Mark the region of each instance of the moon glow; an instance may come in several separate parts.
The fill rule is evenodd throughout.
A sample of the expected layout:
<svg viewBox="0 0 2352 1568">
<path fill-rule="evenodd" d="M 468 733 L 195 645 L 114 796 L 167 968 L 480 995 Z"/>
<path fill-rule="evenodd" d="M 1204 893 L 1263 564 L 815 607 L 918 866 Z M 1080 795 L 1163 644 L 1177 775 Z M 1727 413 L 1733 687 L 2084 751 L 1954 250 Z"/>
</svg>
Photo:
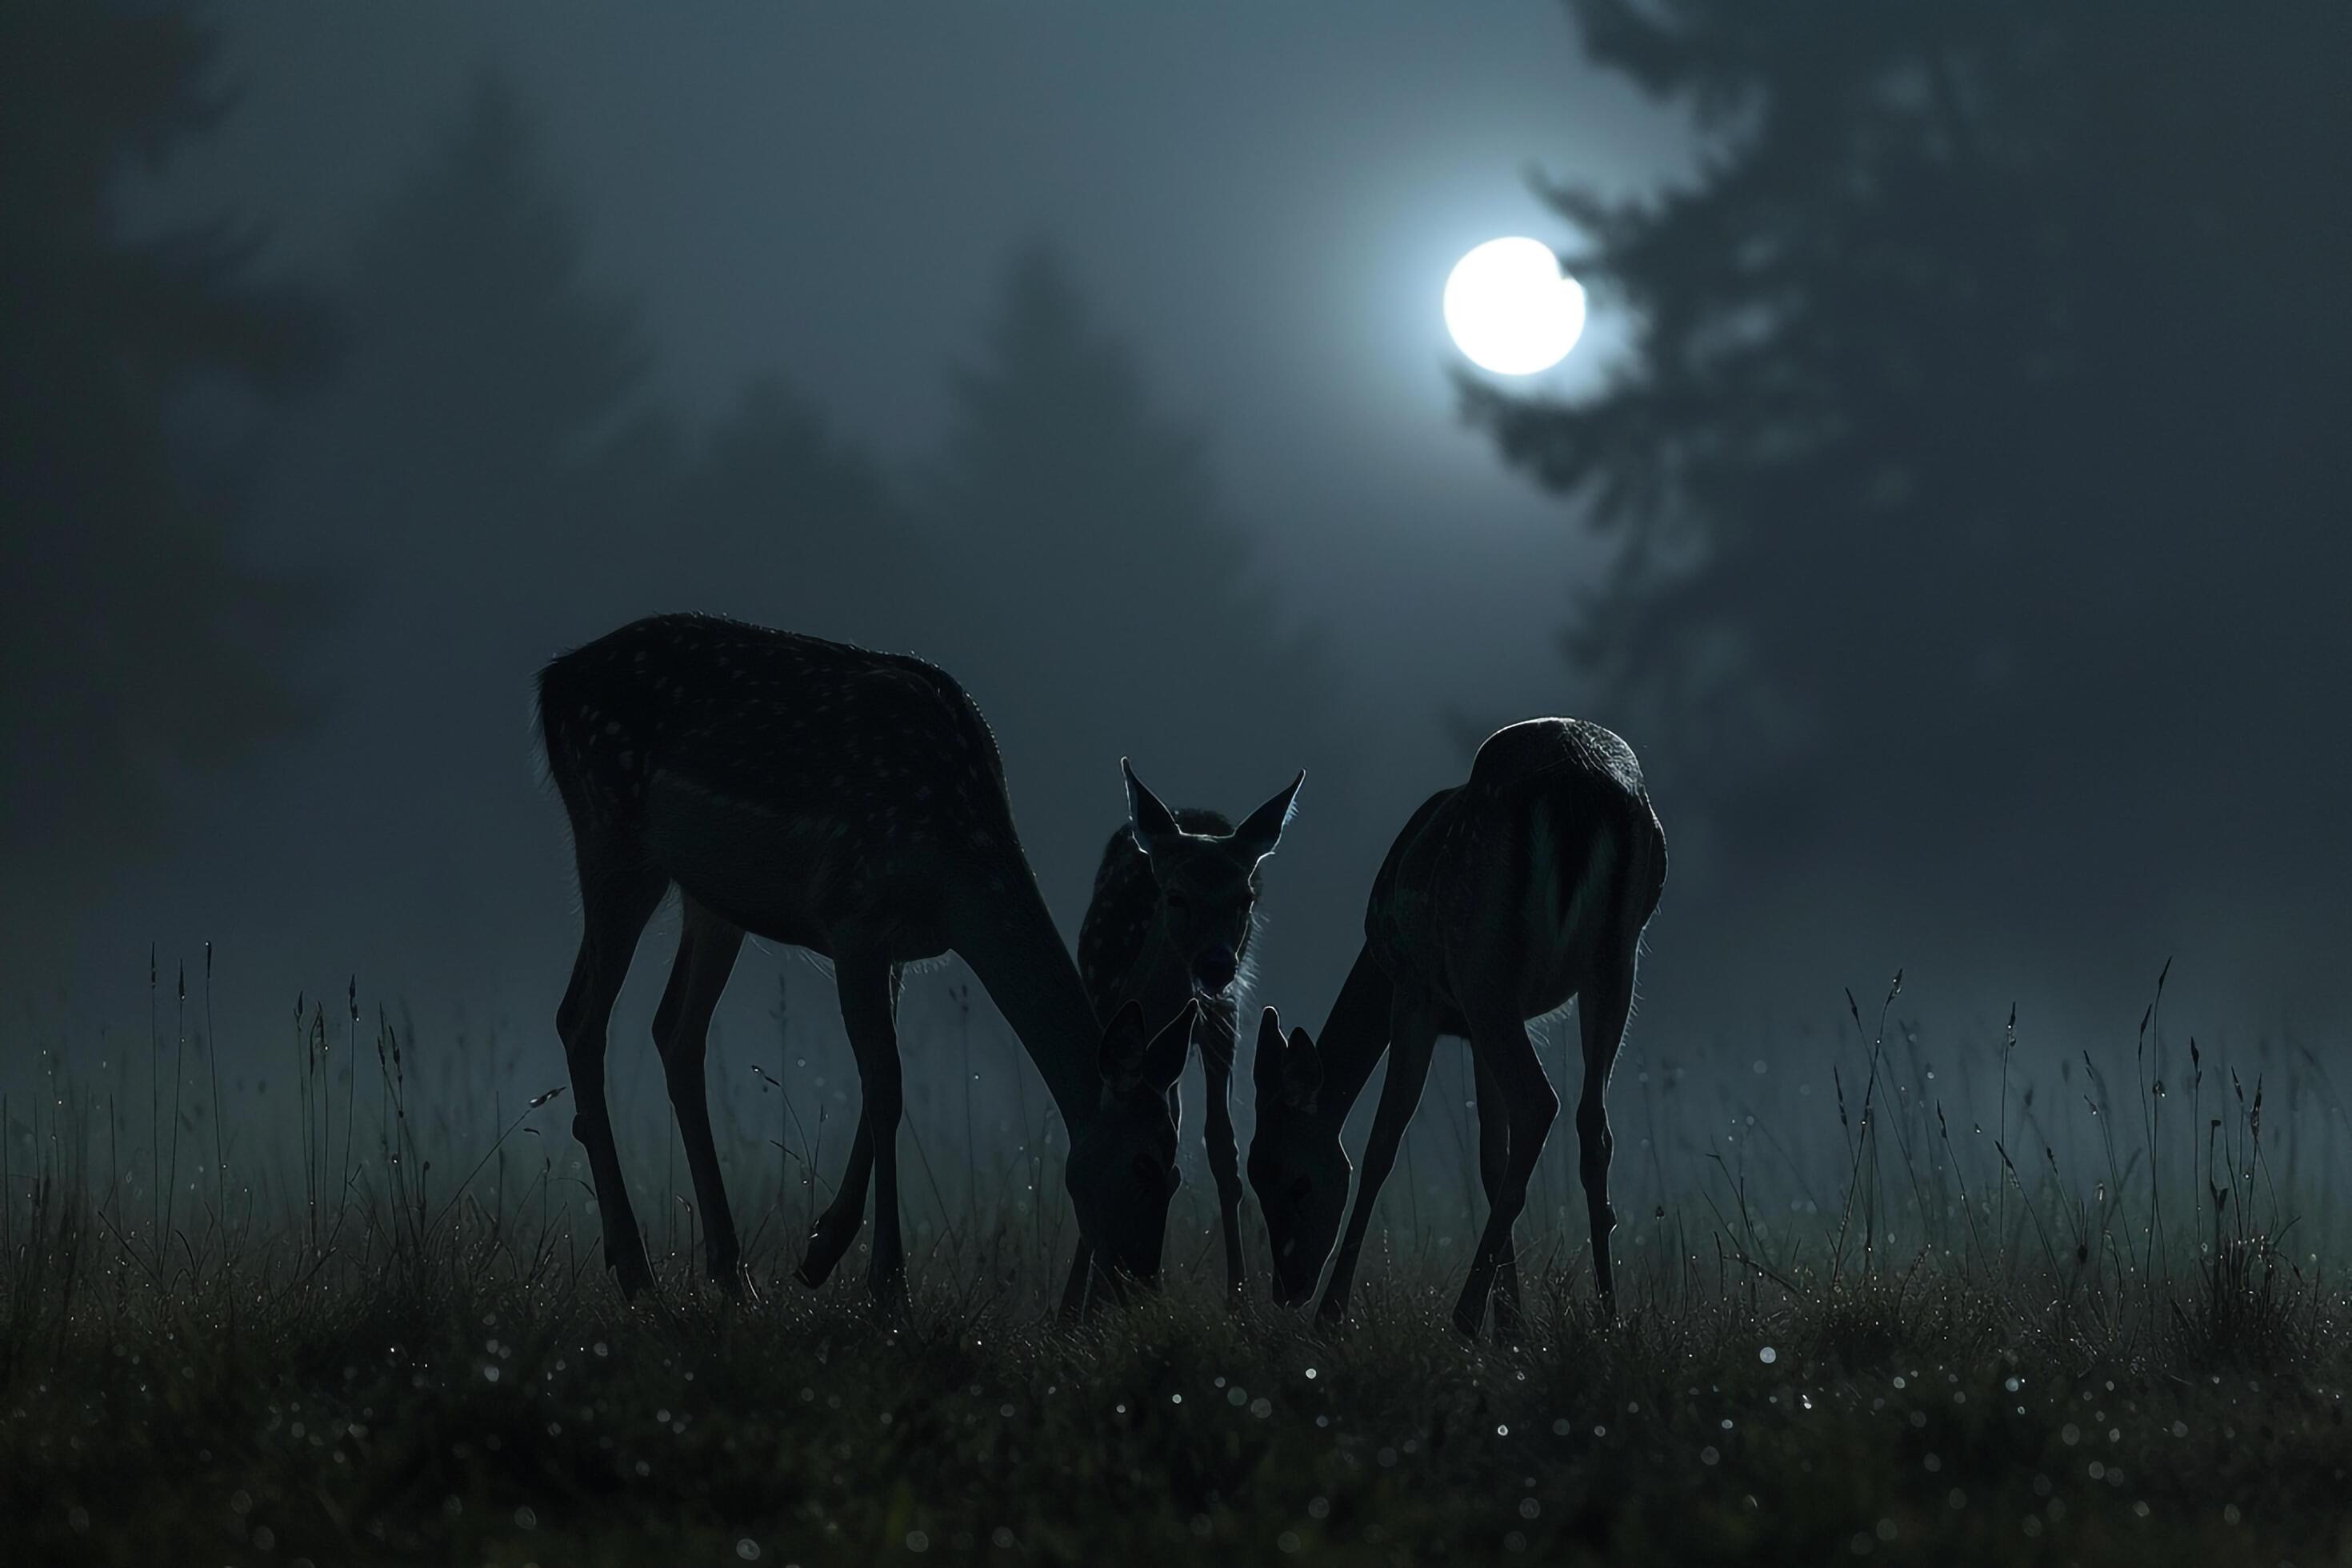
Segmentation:
<svg viewBox="0 0 2352 1568">
<path fill-rule="evenodd" d="M 1443 310 L 1448 331 L 1460 352 L 1483 369 L 1502 375 L 1530 375 L 1551 368 L 1572 349 L 1582 332 L 1586 312 L 1585 291 L 1574 279 L 1563 275 L 1554 252 L 1540 241 L 1526 237 L 1503 237 L 1479 245 L 1464 256 L 1452 270 L 1444 290 Z"/>
</svg>

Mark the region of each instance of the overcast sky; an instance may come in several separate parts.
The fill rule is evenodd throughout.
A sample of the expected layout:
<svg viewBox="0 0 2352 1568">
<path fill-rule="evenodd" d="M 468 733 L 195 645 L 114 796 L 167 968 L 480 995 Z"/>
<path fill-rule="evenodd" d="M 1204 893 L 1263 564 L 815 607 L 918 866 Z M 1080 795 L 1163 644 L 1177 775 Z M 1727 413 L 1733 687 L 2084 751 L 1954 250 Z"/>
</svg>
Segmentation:
<svg viewBox="0 0 2352 1568">
<path fill-rule="evenodd" d="M 1230 511 L 1251 529 L 1281 614 L 1320 633 L 1369 735 L 1354 795 L 1368 821 L 1393 824 L 1464 768 L 1447 710 L 1486 720 L 1576 710 L 1556 636 L 1598 558 L 1565 508 L 1504 468 L 1488 438 L 1459 425 L 1439 296 L 1449 267 L 1481 240 L 1527 233 L 1574 253 L 1576 238 L 1538 196 L 1543 178 L 1631 193 L 1660 188 L 1694 164 L 1691 125 L 1582 62 L 1570 19 L 1549 1 L 1440 6 L 1294 1 L 1277 5 L 853 6 L 405 4 L 393 8 L 247 5 L 219 12 L 229 110 L 217 132 L 131 193 L 138 220 L 233 213 L 261 226 L 273 266 L 330 282 L 352 252 L 360 225 L 435 153 L 488 66 L 517 83 L 542 141 L 544 169 L 583 216 L 598 280 L 642 306 L 658 396 L 691 427 L 728 405 L 749 377 L 779 371 L 850 437 L 917 481 L 946 427 L 953 367 L 971 362 L 1013 256 L 1040 240 L 1056 249 L 1160 403 L 1198 425 Z M 1641 1029 L 1676 1047 L 1703 1047 L 1729 1013 L 1766 1030 L 1837 1026 L 1843 984 L 1867 988 L 1899 963 L 1975 1020 L 2008 999 L 2125 1033 L 2173 933 L 2202 955 L 2214 1005 L 2251 1031 L 2294 1022 L 2298 1000 L 2274 983 L 2271 926 L 2189 909 L 2164 931 L 2085 932 L 2084 954 L 2035 952 L 1937 893 L 1875 873 L 1865 887 L 1792 879 L 1769 925 L 1714 953 L 1676 942 L 1674 894 L 1659 919 Z M 128 952 L 241 940 L 243 981 L 268 995 L 360 970 L 425 1005 L 513 1004 L 538 1047 L 560 972 L 539 948 L 428 955 L 381 939 L 364 888 L 333 889 L 347 914 L 275 909 L 235 878 L 265 843 L 293 861 L 312 850 L 260 805 L 145 868 L 90 921 L 71 1017 L 144 1027 Z M 1319 1019 L 1353 939 L 1334 916 L 1327 952 L 1281 975 L 1282 1001 Z M 1538 384 L 1572 396 L 1622 351 L 1627 325 L 1601 304 L 1584 344 Z M 1669 820 L 1681 877 L 1699 862 L 1699 836 Z"/>
<path fill-rule="evenodd" d="M 1558 505 L 1502 469 L 1486 439 L 1456 424 L 1439 292 L 1454 259 L 1483 239 L 1518 232 L 1573 243 L 1532 189 L 1538 175 L 1636 189 L 1667 177 L 1691 156 L 1687 126 L 1582 63 L 1564 12 L 1530 1 L 1472 5 L 693 7 L 691 26 L 646 6 L 419 5 L 371 10 L 260 5 L 227 11 L 224 73 L 239 96 L 221 135 L 170 170 L 163 198 L 194 212 L 227 205 L 267 225 L 278 253 L 301 267 L 334 266 L 357 222 L 427 153 L 486 61 L 510 69 L 540 115 L 551 166 L 582 205 L 601 272 L 644 300 L 665 390 L 688 413 L 710 411 L 752 373 L 775 367 L 824 395 L 843 429 L 894 458 L 927 452 L 945 416 L 948 367 L 967 355 L 1008 256 L 1034 238 L 1056 246 L 1171 407 L 1199 420 L 1234 510 L 1262 531 L 1265 563 L 1297 616 L 1319 625 L 1404 724 L 1430 729 L 1444 704 L 1533 710 L 1559 706 L 1554 635 L 1569 587 L 1589 561 Z M 1620 331 L 1604 319 L 1549 382 L 1570 391 L 1595 374 Z"/>
</svg>

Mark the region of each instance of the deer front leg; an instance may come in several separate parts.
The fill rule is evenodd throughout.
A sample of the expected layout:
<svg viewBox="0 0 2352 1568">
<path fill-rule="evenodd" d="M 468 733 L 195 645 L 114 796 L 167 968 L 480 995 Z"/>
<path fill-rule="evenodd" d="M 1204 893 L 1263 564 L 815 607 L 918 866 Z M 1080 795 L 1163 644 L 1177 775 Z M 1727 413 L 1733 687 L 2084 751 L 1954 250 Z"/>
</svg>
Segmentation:
<svg viewBox="0 0 2352 1568">
<path fill-rule="evenodd" d="M 653 1031 L 677 1121 L 705 1234 L 708 1267 L 712 1280 L 731 1295 L 740 1295 L 740 1245 L 725 1191 L 710 1121 L 706 1077 L 708 1032 L 713 1012 L 731 972 L 744 937 L 743 931 L 688 897 L 685 898 L 680 943 L 668 984 L 656 1015 Z"/>
<path fill-rule="evenodd" d="M 646 1252 L 627 1194 L 611 1123 L 605 1087 L 605 1058 L 611 1014 L 639 937 L 667 889 L 667 880 L 657 872 L 626 868 L 628 852 L 592 841 L 578 846 L 584 929 L 572 975 L 556 1016 L 574 1098 L 573 1133 L 588 1155 L 602 1230 L 605 1260 L 625 1297 L 634 1298 L 652 1287 L 652 1275 Z"/>
<path fill-rule="evenodd" d="M 1480 1142 L 1480 1169 L 1483 1190 L 1492 1211 L 1507 1171 L 1510 1129 L 1506 1097 L 1486 1063 L 1474 1052 Z M 1496 1335 L 1503 1342 L 1516 1342 L 1520 1336 L 1522 1299 L 1514 1232 L 1507 1232 L 1496 1267 L 1495 1309 Z"/>
<path fill-rule="evenodd" d="M 873 1168 L 873 1143 L 869 1127 L 862 1108 L 835 1197 L 819 1217 L 812 1232 L 806 1253 L 795 1274 L 803 1284 L 813 1289 L 823 1285 L 849 1249 L 864 1222 L 866 1194 Z"/>
<path fill-rule="evenodd" d="M 1231 1105 L 1231 1087 L 1236 1044 L 1235 1018 L 1231 1006 L 1221 1006 L 1204 1016 L 1196 1033 L 1204 1075 L 1206 1155 L 1217 1193 L 1226 1258 L 1228 1305 L 1238 1309 L 1244 1298 L 1245 1275 L 1240 1212 L 1244 1191 Z"/>
<path fill-rule="evenodd" d="M 875 1237 L 867 1282 L 876 1308 L 887 1321 L 904 1322 L 908 1306 L 899 1201 L 898 1134 L 903 1113 L 902 1068 L 895 1032 L 893 966 L 886 961 L 845 954 L 836 957 L 836 980 L 845 1026 L 859 1066 L 864 1104 L 863 1125 L 869 1142 L 875 1181 Z"/>
<path fill-rule="evenodd" d="M 1403 1135 L 1423 1093 L 1436 1036 L 1435 1017 L 1427 1007 L 1406 1002 L 1401 994 L 1393 1007 L 1387 1071 L 1348 1226 L 1318 1311 L 1318 1320 L 1330 1324 L 1345 1317 L 1354 1275 L 1378 1195 L 1394 1165 Z"/>
</svg>

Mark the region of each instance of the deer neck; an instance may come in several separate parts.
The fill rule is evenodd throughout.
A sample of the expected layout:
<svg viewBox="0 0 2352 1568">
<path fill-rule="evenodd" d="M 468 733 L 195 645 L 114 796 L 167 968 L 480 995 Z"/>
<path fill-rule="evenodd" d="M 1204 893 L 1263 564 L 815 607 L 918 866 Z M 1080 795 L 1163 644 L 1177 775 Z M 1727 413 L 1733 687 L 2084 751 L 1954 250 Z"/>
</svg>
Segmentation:
<svg viewBox="0 0 2352 1568">
<path fill-rule="evenodd" d="M 1039 1069 L 1073 1138 L 1088 1126 L 1099 1107 L 1101 1029 L 1075 963 L 1025 863 L 992 882 L 982 875 L 950 899 L 950 945 L 973 971 Z"/>
<path fill-rule="evenodd" d="M 1317 1041 L 1322 1068 L 1322 1088 L 1318 1096 L 1319 1113 L 1335 1127 L 1344 1121 L 1390 1044 L 1392 986 L 1386 972 L 1368 944 L 1360 950 Z"/>
</svg>

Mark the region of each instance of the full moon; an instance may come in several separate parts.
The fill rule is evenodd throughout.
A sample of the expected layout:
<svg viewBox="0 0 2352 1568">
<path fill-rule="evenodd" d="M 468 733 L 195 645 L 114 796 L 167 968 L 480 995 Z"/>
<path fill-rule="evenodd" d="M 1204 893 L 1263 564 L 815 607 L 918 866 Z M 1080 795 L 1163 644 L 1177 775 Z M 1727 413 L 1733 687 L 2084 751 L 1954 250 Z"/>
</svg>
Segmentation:
<svg viewBox="0 0 2352 1568">
<path fill-rule="evenodd" d="M 1555 365 L 1574 347 L 1584 327 L 1586 310 L 1584 289 L 1575 279 L 1564 275 L 1551 248 L 1532 237 L 1503 237 L 1479 245 L 1463 257 L 1451 272 L 1444 290 L 1444 315 L 1454 342 L 1465 355 L 1486 371 L 1508 375 L 1533 375 Z"/>
</svg>

